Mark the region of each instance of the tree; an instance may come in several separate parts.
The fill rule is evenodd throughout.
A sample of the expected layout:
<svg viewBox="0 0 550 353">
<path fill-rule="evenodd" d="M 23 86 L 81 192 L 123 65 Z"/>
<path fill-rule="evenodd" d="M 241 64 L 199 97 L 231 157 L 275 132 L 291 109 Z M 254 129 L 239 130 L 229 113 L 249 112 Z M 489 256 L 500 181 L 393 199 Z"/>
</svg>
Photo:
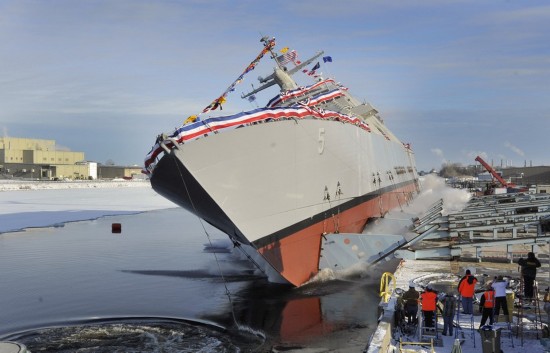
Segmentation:
<svg viewBox="0 0 550 353">
<path fill-rule="evenodd" d="M 463 176 L 474 176 L 477 174 L 476 170 L 475 165 L 472 165 L 464 167 L 459 163 L 447 163 L 442 165 L 440 172 L 440 176 L 445 178 L 449 178 Z"/>
</svg>

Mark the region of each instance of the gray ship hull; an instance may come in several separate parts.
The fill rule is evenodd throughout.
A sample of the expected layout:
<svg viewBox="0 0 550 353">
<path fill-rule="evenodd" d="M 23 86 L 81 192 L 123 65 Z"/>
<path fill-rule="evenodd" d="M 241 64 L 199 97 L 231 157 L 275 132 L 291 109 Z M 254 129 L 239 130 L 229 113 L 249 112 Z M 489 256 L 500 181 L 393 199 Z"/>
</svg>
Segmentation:
<svg viewBox="0 0 550 353">
<path fill-rule="evenodd" d="M 349 233 L 360 233 L 369 219 L 381 216 L 394 207 L 405 204 L 416 190 L 416 174 L 412 152 L 400 142 L 388 138 L 383 135 L 365 131 L 357 126 L 336 121 L 313 119 L 289 119 L 247 126 L 178 145 L 160 159 L 151 178 L 152 187 L 159 193 L 202 218 L 238 242 L 252 245 L 276 271 L 292 284 L 301 285 L 318 272 L 321 239 L 324 234 L 336 232 Z"/>
</svg>

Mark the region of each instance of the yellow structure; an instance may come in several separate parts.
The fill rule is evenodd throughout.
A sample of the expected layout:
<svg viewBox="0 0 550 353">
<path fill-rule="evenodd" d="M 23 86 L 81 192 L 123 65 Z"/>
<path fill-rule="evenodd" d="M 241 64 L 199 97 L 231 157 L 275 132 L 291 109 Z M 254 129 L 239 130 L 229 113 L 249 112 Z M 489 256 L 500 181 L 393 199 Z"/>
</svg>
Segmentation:
<svg viewBox="0 0 550 353">
<path fill-rule="evenodd" d="M 103 179 L 112 179 L 117 178 L 134 179 L 145 178 L 145 176 L 142 172 L 142 168 L 137 166 L 108 166 L 102 165 L 98 167 L 98 178 Z"/>
<path fill-rule="evenodd" d="M 11 176 L 36 179 L 53 179 L 57 178 L 80 179 L 97 179 L 97 163 L 85 162 L 85 157 L 84 152 L 77 152 L 56 150 L 55 140 L 35 139 L 8 137 L 2 137 L 0 140 L 0 173 Z"/>
<path fill-rule="evenodd" d="M 395 278 L 393 274 L 389 272 L 384 272 L 381 278 L 380 285 L 380 298 L 381 296 L 383 302 L 386 303 L 388 302 L 391 296 L 391 295 L 395 290 L 396 286 L 396 282 Z M 391 283 L 392 285 L 389 284 Z"/>
</svg>

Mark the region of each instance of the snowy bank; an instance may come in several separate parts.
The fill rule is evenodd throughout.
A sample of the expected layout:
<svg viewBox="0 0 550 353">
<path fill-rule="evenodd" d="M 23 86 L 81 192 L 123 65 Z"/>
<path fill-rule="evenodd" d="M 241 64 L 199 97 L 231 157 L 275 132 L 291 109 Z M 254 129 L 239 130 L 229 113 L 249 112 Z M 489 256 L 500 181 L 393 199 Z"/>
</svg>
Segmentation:
<svg viewBox="0 0 550 353">
<path fill-rule="evenodd" d="M 145 179 L 127 180 L 122 179 L 104 180 L 96 180 L 92 181 L 86 180 L 64 181 L 48 181 L 26 180 L 0 179 L 0 192 L 4 191 L 31 190 L 58 189 L 70 189 L 93 188 L 110 188 L 133 187 L 150 187 L 150 181 Z"/>
<path fill-rule="evenodd" d="M 27 182 L 3 180 L 0 183 L 0 233 L 19 231 L 26 228 L 56 226 L 68 222 L 95 219 L 103 216 L 138 213 L 158 209 L 177 207 L 174 203 L 157 194 L 151 187 L 149 181 L 127 181 L 123 180 L 103 181 L 70 181 L 43 182 L 33 181 Z"/>
</svg>

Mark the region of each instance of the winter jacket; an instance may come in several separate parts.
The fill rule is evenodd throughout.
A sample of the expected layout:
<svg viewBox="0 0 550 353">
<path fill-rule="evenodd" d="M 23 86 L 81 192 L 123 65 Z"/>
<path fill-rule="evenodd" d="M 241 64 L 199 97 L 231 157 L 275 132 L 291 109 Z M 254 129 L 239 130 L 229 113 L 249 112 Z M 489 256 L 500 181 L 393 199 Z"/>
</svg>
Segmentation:
<svg viewBox="0 0 550 353">
<path fill-rule="evenodd" d="M 420 293 L 413 288 L 409 288 L 409 290 L 403 294 L 402 298 L 406 305 L 418 305 L 418 301 L 420 297 Z"/>
<path fill-rule="evenodd" d="M 508 281 L 504 280 L 498 280 L 494 282 L 493 282 L 491 286 L 495 291 L 495 297 L 505 297 L 506 295 L 506 289 L 508 285 Z"/>
<path fill-rule="evenodd" d="M 529 257 L 526 259 L 520 258 L 518 261 L 518 265 L 522 266 L 521 267 L 522 272 L 523 276 L 533 278 L 537 277 L 536 276 L 536 272 L 538 267 L 541 267 L 541 264 L 539 260 L 533 256 L 534 257 Z"/>
<path fill-rule="evenodd" d="M 436 309 L 437 295 L 435 292 L 431 291 L 428 290 L 421 294 L 422 306 L 422 311 L 435 311 Z"/>
<path fill-rule="evenodd" d="M 468 298 L 473 297 L 475 290 L 475 285 L 477 282 L 477 280 L 473 275 L 469 274 L 471 275 L 465 275 L 459 282 L 458 286 L 458 290 L 461 296 L 464 297 Z"/>
</svg>

